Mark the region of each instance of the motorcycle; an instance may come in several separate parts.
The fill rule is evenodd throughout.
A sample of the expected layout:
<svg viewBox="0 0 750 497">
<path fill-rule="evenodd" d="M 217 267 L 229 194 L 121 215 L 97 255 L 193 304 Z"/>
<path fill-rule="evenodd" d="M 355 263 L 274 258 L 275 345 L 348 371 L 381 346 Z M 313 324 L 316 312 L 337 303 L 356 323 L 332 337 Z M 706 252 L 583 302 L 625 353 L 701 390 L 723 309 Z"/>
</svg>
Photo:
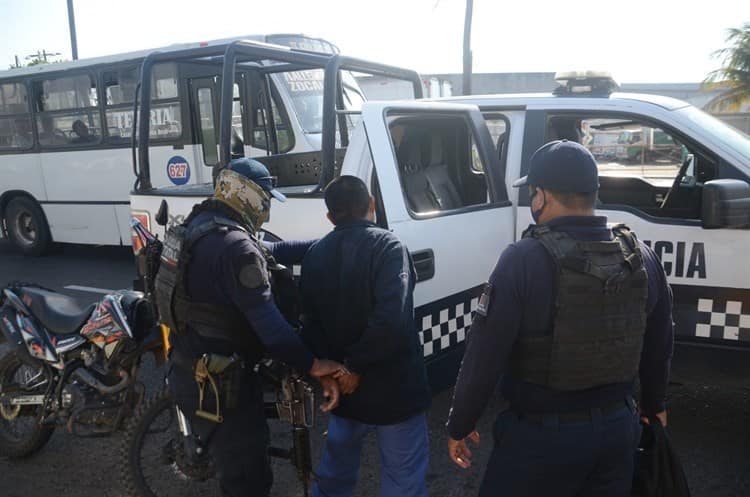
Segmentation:
<svg viewBox="0 0 750 497">
<path fill-rule="evenodd" d="M 142 356 L 150 351 L 159 359 L 163 357 L 163 343 L 151 305 L 141 292 L 125 290 L 106 295 L 99 301 L 82 309 L 72 298 L 34 284 L 17 282 L 10 284 L 0 292 L 0 342 L 6 342 L 0 361 L 0 455 L 16 458 L 27 457 L 37 452 L 46 444 L 56 427 L 62 425 L 71 433 L 83 437 L 107 436 L 116 431 L 144 397 L 145 388 L 137 379 Z"/>
</svg>

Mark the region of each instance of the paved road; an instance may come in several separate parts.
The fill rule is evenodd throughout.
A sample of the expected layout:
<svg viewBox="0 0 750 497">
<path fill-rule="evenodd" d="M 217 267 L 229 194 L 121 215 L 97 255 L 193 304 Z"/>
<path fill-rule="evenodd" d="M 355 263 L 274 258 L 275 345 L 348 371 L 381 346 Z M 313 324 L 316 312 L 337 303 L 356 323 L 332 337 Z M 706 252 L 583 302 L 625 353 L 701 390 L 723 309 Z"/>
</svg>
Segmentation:
<svg viewBox="0 0 750 497">
<path fill-rule="evenodd" d="M 82 305 L 96 300 L 102 294 L 97 290 L 106 290 L 130 288 L 135 274 L 135 266 L 131 247 L 98 247 L 82 245 L 61 244 L 56 246 L 52 254 L 43 257 L 29 258 L 19 255 L 5 239 L 0 239 L 0 285 L 4 285 L 8 282 L 18 280 L 38 283 L 76 298 Z M 74 289 L 64 287 L 88 287 L 90 290 Z"/>
<path fill-rule="evenodd" d="M 673 382 L 669 390 L 670 422 L 674 441 L 684 460 L 694 497 L 745 497 L 750 495 L 750 363 L 747 352 L 677 346 L 673 368 Z M 118 482 L 120 435 L 102 439 L 77 439 L 59 429 L 41 453 L 29 460 L 19 461 L 0 460 L 0 497 L 50 497 L 64 495 L 79 497 L 124 497 Z M 8 246 L 0 240 L 0 283 L 16 279 L 31 280 L 62 291 L 85 303 L 97 299 L 97 294 L 64 288 L 71 285 L 108 289 L 127 287 L 132 278 L 133 267 L 129 249 L 66 246 L 51 256 L 31 260 L 13 255 Z M 431 461 L 428 482 L 431 495 L 454 497 L 476 495 L 484 465 L 489 455 L 492 418 L 503 407 L 498 399 L 492 401 L 477 427 L 485 439 L 476 452 L 477 465 L 468 471 L 457 470 L 447 458 L 443 425 L 450 403 L 450 392 L 443 392 L 435 397 L 429 413 L 431 436 Z M 370 439 L 362 457 L 361 479 L 355 495 L 361 497 L 377 496 L 378 478 L 377 449 Z M 286 462 L 278 461 L 275 465 L 276 481 L 272 495 L 280 497 L 302 495 L 296 483 L 294 473 Z M 313 433 L 316 458 L 319 452 L 325 420 L 321 418 Z M 145 371 L 147 382 L 152 387 L 158 384 L 161 372 L 150 366 Z M 285 430 L 274 428 L 274 439 L 284 443 L 289 440 Z"/>
</svg>

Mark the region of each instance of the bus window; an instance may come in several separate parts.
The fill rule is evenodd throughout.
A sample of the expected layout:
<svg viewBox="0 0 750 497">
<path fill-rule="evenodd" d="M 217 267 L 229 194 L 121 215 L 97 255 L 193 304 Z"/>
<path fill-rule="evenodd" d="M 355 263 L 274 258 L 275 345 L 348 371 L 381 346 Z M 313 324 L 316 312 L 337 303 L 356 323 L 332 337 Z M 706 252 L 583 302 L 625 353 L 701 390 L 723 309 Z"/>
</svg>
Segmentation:
<svg viewBox="0 0 750 497">
<path fill-rule="evenodd" d="M 266 122 L 267 114 L 265 108 L 264 92 L 258 91 L 251 100 L 251 107 L 252 147 L 270 151 L 270 147 L 267 142 L 266 129 Z M 272 99 L 272 107 L 273 119 L 279 146 L 279 153 L 285 153 L 292 149 L 294 145 L 294 140 L 290 122 L 287 114 L 280 108 L 277 97 L 275 94 Z"/>
<path fill-rule="evenodd" d="M 40 145 L 45 146 L 85 146 L 99 143 L 101 136 L 101 131 L 96 83 L 94 78 L 87 73 L 73 76 L 37 81 L 33 82 L 33 91 Z"/>
<path fill-rule="evenodd" d="M 236 82 L 233 87 L 232 121 L 232 130 L 231 143 L 232 149 L 231 149 L 233 158 L 244 156 L 244 142 L 243 119 L 244 112 L 243 105 L 240 95 L 240 87 Z"/>
<path fill-rule="evenodd" d="M 198 119 L 200 124 L 201 140 L 205 166 L 211 166 L 218 164 L 218 145 L 214 114 L 211 88 L 205 87 L 197 89 L 198 111 Z"/>
<path fill-rule="evenodd" d="M 22 83 L 0 84 L 0 149 L 26 149 L 33 147 L 33 135 L 26 88 Z"/>
<path fill-rule="evenodd" d="M 153 69 L 152 92 L 152 99 L 159 100 L 174 98 L 178 97 L 177 67 L 175 63 L 165 63 L 156 65 Z"/>
<path fill-rule="evenodd" d="M 133 104 L 136 86 L 139 79 L 139 69 L 134 67 L 105 71 L 103 75 L 104 93 L 106 107 L 106 119 L 108 136 L 110 141 L 119 142 L 129 142 L 132 136 L 133 114 Z M 153 139 L 164 138 L 175 138 L 181 136 L 182 132 L 180 108 L 175 64 L 158 64 L 154 68 L 154 76 L 152 84 L 152 99 L 150 135 Z M 165 98 L 172 101 L 164 102 Z"/>
</svg>

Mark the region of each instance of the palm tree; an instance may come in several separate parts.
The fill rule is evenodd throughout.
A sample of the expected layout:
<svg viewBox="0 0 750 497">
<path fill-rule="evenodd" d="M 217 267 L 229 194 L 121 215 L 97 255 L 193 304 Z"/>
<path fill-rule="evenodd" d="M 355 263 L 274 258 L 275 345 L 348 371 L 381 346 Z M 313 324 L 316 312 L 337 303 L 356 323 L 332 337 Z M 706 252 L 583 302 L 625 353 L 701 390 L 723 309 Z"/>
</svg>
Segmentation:
<svg viewBox="0 0 750 497">
<path fill-rule="evenodd" d="M 722 62 L 723 67 L 709 73 L 704 83 L 712 87 L 725 87 L 729 89 L 709 103 L 708 107 L 714 111 L 735 112 L 739 111 L 743 103 L 750 100 L 750 22 L 746 22 L 742 27 L 729 29 L 726 40 L 729 46 L 715 52 L 713 56 Z"/>
</svg>

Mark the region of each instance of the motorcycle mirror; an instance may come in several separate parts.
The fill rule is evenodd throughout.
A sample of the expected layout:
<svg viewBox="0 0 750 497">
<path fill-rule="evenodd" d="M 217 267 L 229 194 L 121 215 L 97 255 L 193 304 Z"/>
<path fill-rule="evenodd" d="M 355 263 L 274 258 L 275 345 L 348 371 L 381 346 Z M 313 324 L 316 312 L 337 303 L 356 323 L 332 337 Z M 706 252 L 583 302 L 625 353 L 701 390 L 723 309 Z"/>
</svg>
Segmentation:
<svg viewBox="0 0 750 497">
<path fill-rule="evenodd" d="M 166 226 L 168 222 L 168 205 L 166 200 L 162 199 L 161 203 L 155 218 L 156 223 L 161 226 Z"/>
</svg>

